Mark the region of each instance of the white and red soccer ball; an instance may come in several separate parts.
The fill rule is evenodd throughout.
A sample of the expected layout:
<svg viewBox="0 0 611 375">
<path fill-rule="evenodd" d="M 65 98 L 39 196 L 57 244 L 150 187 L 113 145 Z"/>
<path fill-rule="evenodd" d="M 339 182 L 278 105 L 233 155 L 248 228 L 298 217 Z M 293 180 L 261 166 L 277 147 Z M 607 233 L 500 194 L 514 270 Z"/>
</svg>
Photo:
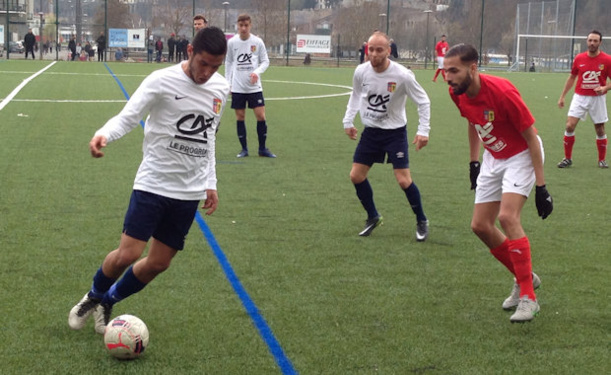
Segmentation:
<svg viewBox="0 0 611 375">
<path fill-rule="evenodd" d="M 144 351 L 148 345 L 149 341 L 149 332 L 147 327 L 141 319 L 132 315 L 124 314 L 117 317 L 110 321 L 105 330 L 104 337 L 104 344 L 111 355 L 119 359 L 134 359 L 140 356 Z"/>
</svg>

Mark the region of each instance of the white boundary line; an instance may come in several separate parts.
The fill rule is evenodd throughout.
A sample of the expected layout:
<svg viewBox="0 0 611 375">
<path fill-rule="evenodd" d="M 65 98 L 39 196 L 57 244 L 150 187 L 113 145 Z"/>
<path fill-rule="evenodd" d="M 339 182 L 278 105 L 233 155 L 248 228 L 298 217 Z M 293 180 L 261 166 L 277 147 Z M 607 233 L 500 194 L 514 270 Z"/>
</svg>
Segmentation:
<svg viewBox="0 0 611 375">
<path fill-rule="evenodd" d="M 58 103 L 125 103 L 126 99 L 108 100 L 71 100 L 36 99 L 13 99 L 13 98 L 25 84 L 51 66 L 52 64 L 27 79 L 0 103 L 0 111 L 9 101 L 22 102 Z M 310 85 L 330 87 L 346 89 L 350 91 L 334 94 L 303 96 L 272 98 L 265 98 L 266 101 L 280 101 L 297 100 L 318 99 L 336 97 L 351 95 L 352 87 L 343 85 L 307 82 L 282 81 L 274 80 L 268 80 L 263 82 Z"/>
<path fill-rule="evenodd" d="M 19 85 L 5 98 L 0 102 L 0 111 L 20 92 L 22 88 L 26 85 L 32 80 L 54 65 L 57 61 L 54 61 L 48 65 L 47 66 L 31 76 L 27 78 Z"/>
</svg>

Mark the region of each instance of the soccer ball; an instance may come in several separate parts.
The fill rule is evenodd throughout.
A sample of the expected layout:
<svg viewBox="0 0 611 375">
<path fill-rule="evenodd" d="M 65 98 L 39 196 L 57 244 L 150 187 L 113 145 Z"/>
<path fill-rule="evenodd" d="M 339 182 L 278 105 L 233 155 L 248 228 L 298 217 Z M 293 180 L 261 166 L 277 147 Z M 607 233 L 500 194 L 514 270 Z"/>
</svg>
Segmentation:
<svg viewBox="0 0 611 375">
<path fill-rule="evenodd" d="M 148 329 L 144 322 L 139 318 L 132 315 L 124 314 L 117 317 L 110 321 L 105 330 L 104 337 L 104 342 L 107 349 L 111 355 L 119 359 L 133 359 L 140 356 L 148 345 L 149 339 L 149 334 Z"/>
</svg>

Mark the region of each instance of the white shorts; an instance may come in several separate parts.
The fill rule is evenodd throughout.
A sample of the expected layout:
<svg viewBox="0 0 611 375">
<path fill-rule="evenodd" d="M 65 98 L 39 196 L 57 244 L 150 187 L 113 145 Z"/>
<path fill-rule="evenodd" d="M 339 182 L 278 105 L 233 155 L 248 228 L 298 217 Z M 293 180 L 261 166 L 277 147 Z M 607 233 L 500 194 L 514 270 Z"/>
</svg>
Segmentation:
<svg viewBox="0 0 611 375">
<path fill-rule="evenodd" d="M 568 116 L 578 118 L 583 121 L 586 120 L 586 115 L 589 114 L 594 124 L 606 123 L 608 121 L 608 117 L 606 103 L 606 95 L 591 96 L 587 96 L 576 94 L 574 94 L 571 103 L 568 114 Z"/>
<path fill-rule="evenodd" d="M 442 56 L 438 56 L 437 59 L 438 65 L 438 69 L 443 69 L 444 67 L 444 57 Z"/>
<path fill-rule="evenodd" d="M 475 203 L 500 202 L 503 194 L 508 193 L 515 193 L 528 197 L 536 181 L 530 153 L 528 149 L 507 159 L 495 159 L 486 149 L 484 152 L 480 173 L 477 180 L 477 186 L 475 196 Z M 539 140 L 543 157 L 544 159 L 543 147 L 540 137 Z"/>
</svg>

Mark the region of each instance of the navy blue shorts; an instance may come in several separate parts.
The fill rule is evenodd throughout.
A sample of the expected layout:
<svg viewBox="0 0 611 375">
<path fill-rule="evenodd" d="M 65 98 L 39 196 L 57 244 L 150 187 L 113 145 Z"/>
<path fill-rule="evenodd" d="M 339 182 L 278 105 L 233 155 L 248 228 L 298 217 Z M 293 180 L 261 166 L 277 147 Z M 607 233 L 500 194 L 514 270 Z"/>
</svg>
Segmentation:
<svg viewBox="0 0 611 375">
<path fill-rule="evenodd" d="M 168 246 L 176 250 L 183 250 L 185 238 L 193 222 L 200 201 L 186 201 L 169 198 L 155 194 L 138 190 L 134 190 L 131 196 L 128 209 L 125 218 L 123 232 L 128 235 L 139 240 L 148 242 L 151 236 Z"/>
<path fill-rule="evenodd" d="M 366 165 L 371 166 L 375 163 L 384 163 L 386 159 L 388 163 L 392 163 L 394 169 L 405 169 L 409 168 L 409 164 L 407 134 L 407 128 L 406 126 L 396 129 L 384 129 L 365 127 L 354 154 L 353 162 Z"/>
<path fill-rule="evenodd" d="M 256 93 L 245 94 L 241 93 L 232 93 L 232 97 L 231 106 L 232 109 L 245 109 L 247 103 L 249 108 L 253 108 L 258 107 L 265 106 L 265 103 L 262 92 L 258 92 Z"/>
</svg>

